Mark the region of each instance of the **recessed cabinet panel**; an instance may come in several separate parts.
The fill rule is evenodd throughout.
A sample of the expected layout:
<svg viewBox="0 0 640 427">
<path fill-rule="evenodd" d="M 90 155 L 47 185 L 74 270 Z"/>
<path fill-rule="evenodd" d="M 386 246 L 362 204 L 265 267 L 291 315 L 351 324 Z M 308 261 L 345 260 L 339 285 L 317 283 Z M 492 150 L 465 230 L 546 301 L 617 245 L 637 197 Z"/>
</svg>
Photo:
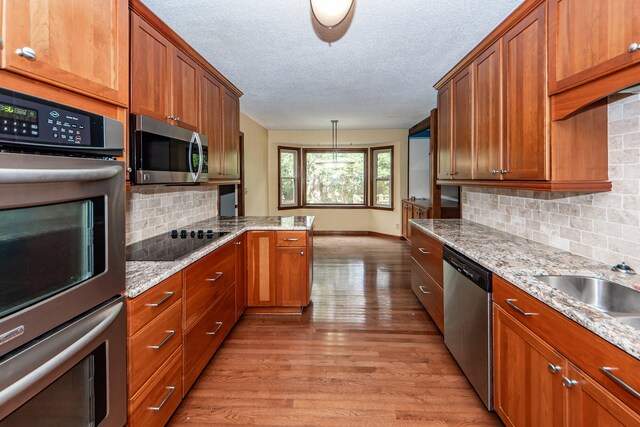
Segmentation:
<svg viewBox="0 0 640 427">
<path fill-rule="evenodd" d="M 199 105 L 198 88 L 198 67 L 194 61 L 187 56 L 176 49 L 173 61 L 172 92 L 173 116 L 175 116 L 174 124 L 194 131 L 198 129 L 198 109 Z"/>
<path fill-rule="evenodd" d="M 237 97 L 230 92 L 225 90 L 223 104 L 223 141 L 224 179 L 240 179 L 239 146 L 239 101 Z"/>
<path fill-rule="evenodd" d="M 265 306 L 274 306 L 276 302 L 275 286 L 272 285 L 275 279 L 275 232 L 271 231 L 252 231 L 247 233 L 247 261 L 248 307 Z"/>
<path fill-rule="evenodd" d="M 306 284 L 307 266 L 307 258 L 306 247 L 277 247 L 276 252 L 276 281 L 277 287 L 276 304 L 281 307 L 297 307 L 304 306 Z"/>
<path fill-rule="evenodd" d="M 437 167 L 437 178 L 442 180 L 451 178 L 452 167 L 451 162 L 452 121 L 451 82 L 447 82 L 438 92 L 438 124 Z"/>
<path fill-rule="evenodd" d="M 203 71 L 200 82 L 201 87 L 200 106 L 200 131 L 208 137 L 208 169 L 209 177 L 214 179 L 223 177 L 222 158 L 223 147 L 222 142 L 222 98 L 224 90 L 220 83 L 210 74 Z"/>
<path fill-rule="evenodd" d="M 472 82 L 470 70 L 468 69 L 463 71 L 453 78 L 452 88 L 453 100 L 452 110 L 456 113 L 452 115 L 453 135 L 451 147 L 452 153 L 452 169 L 451 174 L 454 179 L 471 179 L 472 175 L 471 171 L 472 167 L 472 149 L 473 145 L 472 136 Z"/>
</svg>

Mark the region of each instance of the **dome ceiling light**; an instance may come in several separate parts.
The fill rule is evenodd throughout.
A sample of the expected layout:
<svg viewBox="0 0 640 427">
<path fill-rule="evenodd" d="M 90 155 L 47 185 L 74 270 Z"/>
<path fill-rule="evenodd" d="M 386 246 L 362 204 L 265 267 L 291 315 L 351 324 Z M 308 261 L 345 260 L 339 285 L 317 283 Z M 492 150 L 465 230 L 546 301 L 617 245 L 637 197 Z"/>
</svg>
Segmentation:
<svg viewBox="0 0 640 427">
<path fill-rule="evenodd" d="M 310 0 L 311 8 L 313 15 L 318 23 L 324 27 L 328 28 L 332 28 L 338 25 L 344 21 L 353 6 L 354 0 Z"/>
</svg>

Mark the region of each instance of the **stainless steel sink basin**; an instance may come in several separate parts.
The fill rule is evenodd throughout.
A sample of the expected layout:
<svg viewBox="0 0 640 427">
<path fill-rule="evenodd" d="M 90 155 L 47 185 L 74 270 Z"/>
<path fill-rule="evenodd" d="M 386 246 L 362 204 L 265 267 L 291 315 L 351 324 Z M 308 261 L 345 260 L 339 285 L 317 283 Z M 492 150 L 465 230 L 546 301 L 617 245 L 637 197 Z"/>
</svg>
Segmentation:
<svg viewBox="0 0 640 427">
<path fill-rule="evenodd" d="M 565 293 L 599 310 L 613 315 L 620 314 L 638 314 L 640 317 L 640 292 L 638 292 L 613 282 L 591 277 L 560 275 L 558 276 L 536 276 L 536 278 Z M 640 320 L 638 320 L 635 327 L 640 329 Z"/>
<path fill-rule="evenodd" d="M 619 321 L 632 327 L 640 330 L 640 316 L 634 316 L 632 317 L 619 317 L 618 319 Z"/>
</svg>

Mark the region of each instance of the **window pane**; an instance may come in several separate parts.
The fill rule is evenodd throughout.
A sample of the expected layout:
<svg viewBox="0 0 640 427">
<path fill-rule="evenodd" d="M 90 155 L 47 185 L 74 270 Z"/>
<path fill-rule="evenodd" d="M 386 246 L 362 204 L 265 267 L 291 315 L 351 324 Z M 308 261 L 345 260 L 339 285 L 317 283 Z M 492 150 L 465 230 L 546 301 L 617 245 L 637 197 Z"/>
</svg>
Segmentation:
<svg viewBox="0 0 640 427">
<path fill-rule="evenodd" d="M 385 178 L 389 179 L 391 174 L 391 153 L 389 149 L 384 151 L 376 151 L 376 158 L 375 160 L 376 170 L 375 174 L 376 178 Z"/>
<path fill-rule="evenodd" d="M 281 206 L 289 206 L 297 204 L 295 186 L 295 179 L 291 178 L 282 178 L 281 185 Z"/>
<path fill-rule="evenodd" d="M 365 205 L 365 182 L 364 178 L 365 164 L 365 154 L 361 152 L 338 152 L 337 163 L 333 163 L 333 154 L 330 150 L 325 152 L 306 152 L 306 204 Z"/>
<path fill-rule="evenodd" d="M 390 182 L 388 179 L 384 180 L 379 178 L 376 183 L 375 206 L 391 206 L 390 189 Z"/>
<path fill-rule="evenodd" d="M 281 157 L 280 161 L 281 169 L 281 177 L 295 177 L 295 152 L 287 151 L 281 151 Z"/>
</svg>

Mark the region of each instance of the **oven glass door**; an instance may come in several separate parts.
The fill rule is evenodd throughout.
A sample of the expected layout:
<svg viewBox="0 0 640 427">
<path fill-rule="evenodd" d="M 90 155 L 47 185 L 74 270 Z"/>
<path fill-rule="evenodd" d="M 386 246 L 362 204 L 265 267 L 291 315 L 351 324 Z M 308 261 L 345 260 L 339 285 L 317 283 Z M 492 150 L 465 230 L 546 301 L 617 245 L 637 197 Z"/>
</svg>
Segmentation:
<svg viewBox="0 0 640 427">
<path fill-rule="evenodd" d="M 4 317 L 68 289 L 104 272 L 106 257 L 105 196 L 87 199 L 46 205 L 0 210 L 0 297 L 0 318 Z"/>
</svg>

